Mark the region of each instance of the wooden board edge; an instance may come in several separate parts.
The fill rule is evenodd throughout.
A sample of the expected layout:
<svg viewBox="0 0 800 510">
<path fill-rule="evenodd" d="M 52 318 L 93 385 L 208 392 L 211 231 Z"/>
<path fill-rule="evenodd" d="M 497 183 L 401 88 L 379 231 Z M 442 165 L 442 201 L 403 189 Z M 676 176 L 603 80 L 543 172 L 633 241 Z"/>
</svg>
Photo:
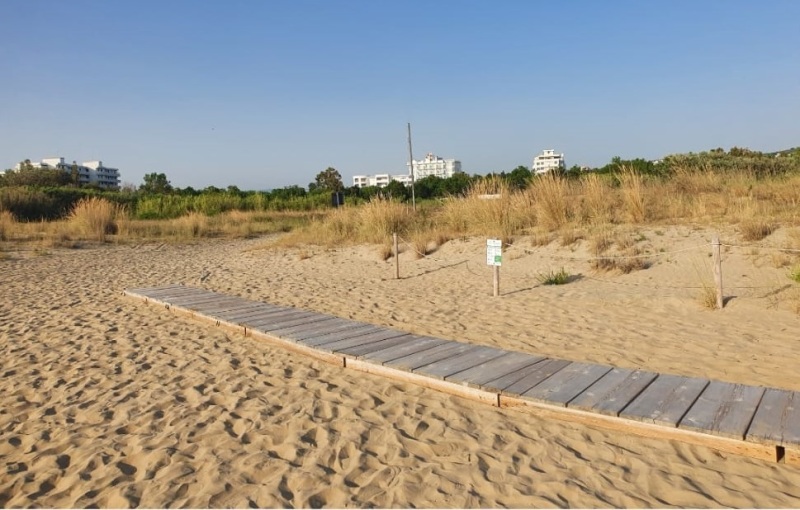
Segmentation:
<svg viewBox="0 0 800 510">
<path fill-rule="evenodd" d="M 369 362 L 364 360 L 347 358 L 346 367 L 362 372 L 414 384 L 423 387 L 440 391 L 494 406 L 498 405 L 498 393 L 480 390 L 438 379 L 434 379 L 421 375 Z"/>
<path fill-rule="evenodd" d="M 343 356 L 319 351 L 310 347 L 277 337 L 255 330 L 247 329 L 247 336 L 257 339 L 274 346 L 282 348 L 295 353 L 300 354 L 337 366 L 344 366 L 345 362 Z"/>
<path fill-rule="evenodd" d="M 794 447 L 792 448 L 788 447 L 784 447 L 784 456 L 783 460 L 785 464 L 791 466 L 800 468 L 800 447 Z"/>
<path fill-rule="evenodd" d="M 592 413 L 568 407 L 562 407 L 501 395 L 499 399 L 500 406 L 529 411 L 538 416 L 549 419 L 568 421 L 592 427 L 631 434 L 647 438 L 674 440 L 706 447 L 727 453 L 750 457 L 761 460 L 775 462 L 779 461 L 777 446 L 759 444 L 694 432 L 689 430 L 669 427 L 622 418 Z"/>
</svg>

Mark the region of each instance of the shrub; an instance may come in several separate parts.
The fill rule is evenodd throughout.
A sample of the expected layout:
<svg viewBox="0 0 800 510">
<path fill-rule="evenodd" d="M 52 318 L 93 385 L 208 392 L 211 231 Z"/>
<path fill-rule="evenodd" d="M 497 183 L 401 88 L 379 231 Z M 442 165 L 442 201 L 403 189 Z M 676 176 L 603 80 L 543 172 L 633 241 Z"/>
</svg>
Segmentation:
<svg viewBox="0 0 800 510">
<path fill-rule="evenodd" d="M 89 237 L 97 240 L 104 241 L 107 235 L 117 233 L 117 228 L 116 219 L 121 214 L 120 207 L 102 198 L 93 197 L 83 199 L 77 204 L 70 215 L 69 222 L 83 234 Z"/>
<path fill-rule="evenodd" d="M 561 270 L 557 272 L 551 270 L 547 272 L 540 273 L 537 275 L 537 279 L 541 284 L 546 285 L 562 285 L 570 282 L 570 276 L 563 267 Z"/>
</svg>

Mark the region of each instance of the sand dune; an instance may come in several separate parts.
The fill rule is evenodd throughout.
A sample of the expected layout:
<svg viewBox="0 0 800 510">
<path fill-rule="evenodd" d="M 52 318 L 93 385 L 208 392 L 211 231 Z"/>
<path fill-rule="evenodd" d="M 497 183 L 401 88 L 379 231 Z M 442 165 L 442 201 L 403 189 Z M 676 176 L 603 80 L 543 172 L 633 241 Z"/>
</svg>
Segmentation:
<svg viewBox="0 0 800 510">
<path fill-rule="evenodd" d="M 638 438 L 535 417 L 524 412 L 494 408 L 410 385 L 328 366 L 122 296 L 122 288 L 184 283 L 278 304 L 297 306 L 418 333 L 576 360 L 799 390 L 800 320 L 794 312 L 785 269 L 775 269 L 767 249 L 727 249 L 724 268 L 732 299 L 721 312 L 704 310 L 696 299 L 709 262 L 708 251 L 690 249 L 708 238 L 708 231 L 674 228 L 662 233 L 647 232 L 643 243 L 656 254 L 651 268 L 628 275 L 597 274 L 588 268 L 585 246 L 533 248 L 523 239 L 506 251 L 500 298 L 491 299 L 491 272 L 486 269 L 481 238 L 449 242 L 427 259 L 415 260 L 409 251 L 401 255 L 403 279 L 394 281 L 392 261 L 380 261 L 375 247 L 290 250 L 257 249 L 264 241 L 210 241 L 192 246 L 107 246 L 54 252 L 42 257 L 18 252 L 0 263 L 0 458 L 0 506 L 85 507 L 354 507 L 568 507 L 795 507 L 800 505 L 800 469 L 734 456 L 675 442 Z M 536 274 L 563 267 L 578 278 L 565 286 L 540 286 Z"/>
</svg>

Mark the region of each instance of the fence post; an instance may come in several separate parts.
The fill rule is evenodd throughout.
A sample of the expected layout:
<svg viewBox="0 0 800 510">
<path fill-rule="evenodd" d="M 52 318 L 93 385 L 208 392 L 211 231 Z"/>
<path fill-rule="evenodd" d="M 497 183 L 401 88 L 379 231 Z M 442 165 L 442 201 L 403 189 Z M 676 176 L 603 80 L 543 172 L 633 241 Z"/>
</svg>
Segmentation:
<svg viewBox="0 0 800 510">
<path fill-rule="evenodd" d="M 499 297 L 500 279 L 500 266 L 494 264 L 493 269 L 493 297 Z"/>
<path fill-rule="evenodd" d="M 395 261 L 395 279 L 400 279 L 399 272 L 399 256 L 398 241 L 398 237 L 396 233 L 393 233 L 393 245 Z"/>
<path fill-rule="evenodd" d="M 722 309 L 724 305 L 723 298 L 722 267 L 721 255 L 720 248 L 721 244 L 718 234 L 714 234 L 712 237 L 713 272 L 716 285 L 716 303 L 717 309 Z"/>
</svg>

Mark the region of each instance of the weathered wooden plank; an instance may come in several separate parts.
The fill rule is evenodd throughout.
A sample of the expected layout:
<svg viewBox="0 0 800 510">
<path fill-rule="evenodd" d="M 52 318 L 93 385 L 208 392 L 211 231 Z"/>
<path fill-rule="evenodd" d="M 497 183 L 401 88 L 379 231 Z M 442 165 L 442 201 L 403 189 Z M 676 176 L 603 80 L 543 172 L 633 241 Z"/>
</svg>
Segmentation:
<svg viewBox="0 0 800 510">
<path fill-rule="evenodd" d="M 746 436 L 746 440 L 769 444 L 775 444 L 783 446 L 795 446 L 800 445 L 800 393 L 791 391 L 772 388 L 767 388 L 754 416 Z"/>
<path fill-rule="evenodd" d="M 708 384 L 709 380 L 678 376 L 661 374 L 627 406 L 620 412 L 619 416 L 635 420 L 675 427 Z"/>
<path fill-rule="evenodd" d="M 329 352 L 335 352 L 340 354 L 344 354 L 350 348 L 374 343 L 379 341 L 408 335 L 400 331 L 392 330 L 388 330 L 383 332 L 378 332 L 366 335 L 341 340 L 334 342 L 322 344 L 317 346 L 318 349 Z"/>
<path fill-rule="evenodd" d="M 399 370 L 411 371 L 423 365 L 460 354 L 476 348 L 478 346 L 456 342 L 447 342 L 439 346 L 392 360 L 383 364 Z"/>
<path fill-rule="evenodd" d="M 574 362 L 565 367 L 521 395 L 521 398 L 557 405 L 566 406 L 568 402 L 584 391 L 613 368 L 609 366 Z"/>
<path fill-rule="evenodd" d="M 486 346 L 478 346 L 476 348 L 460 354 L 421 366 L 413 370 L 416 373 L 439 379 L 445 379 L 449 376 L 471 368 L 496 358 L 504 354 L 505 351 Z"/>
<path fill-rule="evenodd" d="M 293 340 L 305 343 L 311 341 L 316 338 L 335 334 L 339 334 L 343 332 L 349 332 L 361 330 L 371 330 L 374 326 L 369 324 L 352 321 L 348 321 L 348 324 L 333 328 L 329 331 L 321 331 L 313 330 L 295 333 L 290 336 Z"/>
<path fill-rule="evenodd" d="M 266 333 L 286 327 L 288 327 L 303 324 L 319 322 L 325 320 L 330 317 L 312 312 L 309 312 L 309 315 L 295 317 L 278 320 L 260 321 L 258 324 L 248 323 L 250 329 L 255 329 Z"/>
<path fill-rule="evenodd" d="M 232 307 L 239 307 L 246 306 L 249 302 L 246 300 L 239 298 L 225 298 L 221 299 L 218 299 L 205 302 L 188 305 L 183 305 L 180 307 L 208 315 L 216 312 L 217 311 L 223 311 Z"/>
<path fill-rule="evenodd" d="M 488 382 L 530 366 L 543 360 L 545 357 L 513 352 L 507 352 L 501 356 L 485 362 L 470 368 L 446 377 L 446 380 L 463 384 L 476 388 L 482 388 Z"/>
<path fill-rule="evenodd" d="M 295 309 L 264 304 L 263 308 L 245 312 L 228 314 L 224 317 L 226 321 L 231 322 L 238 323 L 243 321 L 256 320 L 257 318 L 270 316 L 280 312 L 286 313 L 296 311 Z"/>
<path fill-rule="evenodd" d="M 193 309 L 207 313 L 223 312 L 235 308 L 240 308 L 252 306 L 257 303 L 246 299 L 238 297 L 229 297 L 217 300 L 218 306 L 214 307 L 211 303 L 205 304 L 197 304 L 191 305 Z"/>
<path fill-rule="evenodd" d="M 738 439 L 744 439 L 748 427 L 764 392 L 764 388 L 716 381 L 711 381 L 683 417 L 678 426 L 682 428 Z"/>
<path fill-rule="evenodd" d="M 217 318 L 221 320 L 228 321 L 237 316 L 257 313 L 269 310 L 268 305 L 256 302 L 252 302 L 245 306 L 218 311 L 214 312 Z"/>
<path fill-rule="evenodd" d="M 309 332 L 314 332 L 323 334 L 337 331 L 360 324 L 354 321 L 330 316 L 327 320 L 283 328 L 271 332 L 272 335 L 284 338 L 294 339 L 294 335 Z"/>
<path fill-rule="evenodd" d="M 310 317 L 316 315 L 316 313 L 303 310 L 291 310 L 287 311 L 280 311 L 268 312 L 258 316 L 240 320 L 240 323 L 254 329 L 260 326 L 274 324 L 282 321 L 284 322 L 302 318 Z"/>
<path fill-rule="evenodd" d="M 402 344 L 364 353 L 361 358 L 374 362 L 384 364 L 393 360 L 407 356 L 416 353 L 428 350 L 438 346 L 444 345 L 449 343 L 449 341 L 436 338 L 413 335 L 409 341 Z"/>
<path fill-rule="evenodd" d="M 360 336 L 383 330 L 383 328 L 368 324 L 363 324 L 334 333 L 322 334 L 317 333 L 312 336 L 298 340 L 299 342 L 312 347 L 322 344 L 338 340 Z"/>
<path fill-rule="evenodd" d="M 362 345 L 356 346 L 341 350 L 340 352 L 350 358 L 360 358 L 369 353 L 413 342 L 419 337 L 410 334 L 406 334 L 399 337 L 394 337 Z"/>
<path fill-rule="evenodd" d="M 202 293 L 193 294 L 189 294 L 181 296 L 167 296 L 160 298 L 161 301 L 168 302 L 170 305 L 184 307 L 195 304 L 201 304 L 205 302 L 224 299 L 226 296 L 206 291 L 202 291 Z"/>
<path fill-rule="evenodd" d="M 652 382 L 659 375 L 652 372 L 614 368 L 568 403 L 569 407 L 615 416 Z"/>
<path fill-rule="evenodd" d="M 572 362 L 564 360 L 550 359 L 549 358 L 526 368 L 514 374 L 510 374 L 500 379 L 487 383 L 485 387 L 492 388 L 496 388 L 505 394 L 517 396 L 521 395 L 564 368 Z"/>
<path fill-rule="evenodd" d="M 177 291 L 173 293 L 165 293 L 145 296 L 149 300 L 168 304 L 172 304 L 175 300 L 182 299 L 194 299 L 207 297 L 210 294 L 206 291 L 197 289 L 188 289 L 184 291 Z"/>
</svg>

